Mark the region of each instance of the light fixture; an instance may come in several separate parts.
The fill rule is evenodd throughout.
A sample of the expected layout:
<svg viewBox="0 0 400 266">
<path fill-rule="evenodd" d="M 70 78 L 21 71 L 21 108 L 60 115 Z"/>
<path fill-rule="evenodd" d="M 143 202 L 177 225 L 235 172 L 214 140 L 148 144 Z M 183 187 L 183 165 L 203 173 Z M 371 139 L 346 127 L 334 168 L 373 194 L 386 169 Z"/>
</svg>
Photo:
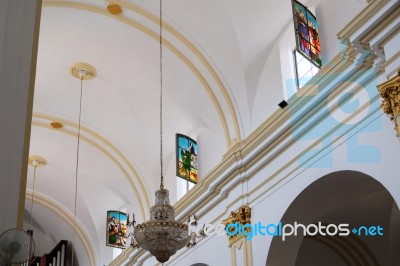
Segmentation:
<svg viewBox="0 0 400 266">
<path fill-rule="evenodd" d="M 47 163 L 46 159 L 40 156 L 36 155 L 31 155 L 28 160 L 28 164 L 34 167 L 33 179 L 32 188 L 31 200 L 30 215 L 30 219 L 29 230 L 32 230 L 33 212 L 33 205 L 35 192 L 36 176 L 36 171 L 37 167 L 41 167 L 46 165 Z"/>
<path fill-rule="evenodd" d="M 76 229 L 77 207 L 78 184 L 79 156 L 80 146 L 81 124 L 82 109 L 83 89 L 83 80 L 88 80 L 93 79 L 96 75 L 96 70 L 91 64 L 81 62 L 76 64 L 71 67 L 70 72 L 74 77 L 80 79 L 80 89 L 79 112 L 78 122 L 77 141 L 76 154 L 75 177 L 75 182 L 74 205 L 74 214 L 73 227 L 72 246 L 71 265 L 74 266 L 75 248 L 75 239 Z"/>
<path fill-rule="evenodd" d="M 169 260 L 170 256 L 174 255 L 176 251 L 188 245 L 190 238 L 188 231 L 188 227 L 186 224 L 175 221 L 174 207 L 170 205 L 169 198 L 169 191 L 164 188 L 163 163 L 163 71 L 162 58 L 163 44 L 162 31 L 163 27 L 162 20 L 162 0 L 160 0 L 160 34 L 159 38 L 160 50 L 160 168 L 161 172 L 160 181 L 160 189 L 155 192 L 155 205 L 150 208 L 150 220 L 144 223 L 135 225 L 133 234 L 138 246 L 150 252 L 159 262 L 163 263 Z"/>
<path fill-rule="evenodd" d="M 195 213 L 191 219 L 190 215 L 189 215 L 187 223 L 189 228 L 190 236 L 190 240 L 186 247 L 190 248 L 195 247 L 197 244 L 197 238 L 202 238 L 206 236 L 204 231 L 205 227 L 205 225 L 204 223 L 202 229 L 197 232 L 197 225 L 198 227 L 197 217 Z M 194 230 L 191 229 L 194 228 Z"/>
<path fill-rule="evenodd" d="M 29 233 L 30 240 L 30 244 L 28 253 L 30 257 L 28 258 L 31 259 L 34 255 L 34 251 L 33 230 L 32 224 L 33 220 L 33 209 L 35 192 L 36 176 L 36 171 L 37 167 L 41 167 L 46 165 L 48 161 L 44 158 L 40 156 L 36 155 L 30 155 L 28 159 L 28 164 L 34 167 L 33 179 L 32 188 L 31 200 L 30 215 L 29 229 L 27 231 L 28 235 Z"/>
</svg>

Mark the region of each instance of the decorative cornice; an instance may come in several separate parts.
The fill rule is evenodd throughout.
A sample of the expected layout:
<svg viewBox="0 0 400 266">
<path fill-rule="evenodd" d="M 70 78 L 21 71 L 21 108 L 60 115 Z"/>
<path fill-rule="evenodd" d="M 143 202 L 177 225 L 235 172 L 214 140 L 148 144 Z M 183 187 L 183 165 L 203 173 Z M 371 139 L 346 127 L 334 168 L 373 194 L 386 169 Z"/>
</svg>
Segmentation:
<svg viewBox="0 0 400 266">
<path fill-rule="evenodd" d="M 398 59 L 400 58 L 400 51 L 398 51 L 398 52 L 381 65 L 381 69 L 383 72 L 386 68 L 387 67 L 392 64 Z M 389 79 L 394 76 L 396 75 L 396 74 L 400 69 L 400 67 L 397 67 L 399 68 L 393 70 L 386 75 L 386 78 Z"/>
<path fill-rule="evenodd" d="M 376 0 L 372 2 L 345 27 L 337 36 L 347 47 L 354 47 L 358 53 L 356 56 L 356 64 L 374 68 L 375 70 L 379 71 L 383 70 L 386 61 L 391 59 L 386 57 L 384 50 L 384 45 L 394 38 L 398 31 L 398 25 L 396 25 L 400 12 L 400 2 L 388 0 Z"/>
<path fill-rule="evenodd" d="M 399 17 L 400 9 L 398 8 L 394 8 L 394 9 L 389 11 L 387 15 L 380 20 L 379 21 L 372 29 L 367 32 L 366 33 L 360 40 L 360 42 L 367 46 L 371 39 L 372 39 L 379 34 L 379 33 L 384 31 L 384 29 L 388 27 L 388 25 L 395 21 Z"/>
<path fill-rule="evenodd" d="M 338 33 L 337 36 L 340 40 L 344 41 L 348 41 L 349 37 L 353 34 L 358 30 L 375 14 L 390 1 L 388 0 L 374 0 L 359 14 Z"/>
</svg>

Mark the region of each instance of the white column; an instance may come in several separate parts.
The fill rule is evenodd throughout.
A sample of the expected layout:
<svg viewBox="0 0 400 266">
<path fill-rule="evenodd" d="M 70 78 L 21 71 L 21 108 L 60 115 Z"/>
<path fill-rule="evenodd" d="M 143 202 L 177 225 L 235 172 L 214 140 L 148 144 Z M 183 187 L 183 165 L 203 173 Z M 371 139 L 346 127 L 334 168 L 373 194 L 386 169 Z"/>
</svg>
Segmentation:
<svg viewBox="0 0 400 266">
<path fill-rule="evenodd" d="M 29 147 L 31 117 L 32 113 L 33 92 L 35 76 L 38 38 L 41 4 L 41 0 L 0 0 L 0 7 L 0 132 L 0 167 L 1 171 L 0 180 L 0 210 L 4 215 L 0 215 L 0 233 L 9 228 L 22 227 L 24 210 L 27 168 Z"/>
<path fill-rule="evenodd" d="M 244 266 L 253 265 L 252 252 L 252 247 L 251 240 L 246 240 L 245 236 L 240 238 L 235 241 L 235 242 L 230 245 L 231 253 L 231 265 L 234 266 Z"/>
</svg>

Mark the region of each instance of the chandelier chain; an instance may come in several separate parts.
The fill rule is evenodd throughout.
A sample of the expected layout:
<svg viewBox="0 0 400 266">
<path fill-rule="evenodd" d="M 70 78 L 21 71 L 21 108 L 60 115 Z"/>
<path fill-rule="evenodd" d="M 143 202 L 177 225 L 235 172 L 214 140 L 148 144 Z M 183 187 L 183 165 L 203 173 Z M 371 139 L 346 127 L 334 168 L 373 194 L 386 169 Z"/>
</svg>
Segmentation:
<svg viewBox="0 0 400 266">
<path fill-rule="evenodd" d="M 160 189 L 155 192 L 155 203 L 150 209 L 150 221 L 135 226 L 134 231 L 134 237 L 139 247 L 149 251 L 152 255 L 156 257 L 157 261 L 163 264 L 178 250 L 187 245 L 190 239 L 188 235 L 188 225 L 175 221 L 175 212 L 174 207 L 170 205 L 169 198 L 169 191 L 164 188 L 163 163 L 163 39 L 162 0 L 160 0 L 160 22 L 159 20 L 160 32 L 159 38 L 160 50 L 160 103 L 160 160 L 161 180 Z"/>
<path fill-rule="evenodd" d="M 32 224 L 33 214 L 32 216 L 33 208 L 33 204 L 35 189 L 36 175 L 36 171 L 37 165 L 34 165 L 34 169 L 33 184 L 31 200 L 30 218 L 30 229 L 32 229 Z"/>
<path fill-rule="evenodd" d="M 159 39 L 160 47 L 160 59 L 159 57 L 160 63 L 160 114 L 160 163 L 161 179 L 160 188 L 164 188 L 163 164 L 163 46 L 162 48 L 163 43 L 162 41 L 163 35 L 162 10 L 162 0 L 160 0 L 160 23 L 159 21 L 160 33 Z"/>
<path fill-rule="evenodd" d="M 75 248 L 74 243 L 75 245 L 76 224 L 77 210 L 77 205 L 78 185 L 78 178 L 79 160 L 80 142 L 81 122 L 82 107 L 83 89 L 83 76 L 81 76 L 80 79 L 81 80 L 80 85 L 80 96 L 79 111 L 78 126 L 77 141 L 76 160 L 75 181 L 75 185 L 74 206 L 74 215 L 73 226 L 72 247 L 72 252 L 71 265 L 73 266 L 74 265 L 74 261 L 75 251 L 74 253 Z"/>
</svg>

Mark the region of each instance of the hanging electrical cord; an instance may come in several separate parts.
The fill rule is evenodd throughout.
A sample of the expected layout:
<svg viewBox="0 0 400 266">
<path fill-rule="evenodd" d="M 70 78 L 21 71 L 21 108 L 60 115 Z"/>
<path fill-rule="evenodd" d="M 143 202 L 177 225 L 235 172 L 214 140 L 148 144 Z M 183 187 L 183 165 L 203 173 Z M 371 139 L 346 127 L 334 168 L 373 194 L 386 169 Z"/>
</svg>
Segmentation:
<svg viewBox="0 0 400 266">
<path fill-rule="evenodd" d="M 164 188 L 163 164 L 163 63 L 163 44 L 162 39 L 163 41 L 163 34 L 162 11 L 162 0 L 160 0 L 160 21 L 159 26 L 160 32 L 159 39 L 160 59 L 159 57 L 160 67 L 160 161 L 161 181 L 160 188 Z"/>
<path fill-rule="evenodd" d="M 34 168 L 33 185 L 31 199 L 30 217 L 30 222 L 29 226 L 30 230 L 33 230 L 32 226 L 33 214 L 33 205 L 35 190 L 36 174 L 36 170 L 38 165 L 38 161 L 37 160 L 31 161 Z"/>
<path fill-rule="evenodd" d="M 29 234 L 30 240 L 28 252 L 30 258 L 34 256 L 34 252 L 35 248 L 34 249 L 33 230 L 33 208 L 35 195 L 36 181 L 36 171 L 38 167 L 41 167 L 46 165 L 47 163 L 46 159 L 40 156 L 36 155 L 30 155 L 28 160 L 28 164 L 34 167 L 33 177 L 32 188 L 31 198 L 30 215 L 29 224 L 27 232 Z"/>
<path fill-rule="evenodd" d="M 77 142 L 76 159 L 75 180 L 75 185 L 74 206 L 74 214 L 73 227 L 72 246 L 72 250 L 71 265 L 74 266 L 75 246 L 76 223 L 77 211 L 77 206 L 78 184 L 78 180 L 79 158 L 80 144 L 81 122 L 82 106 L 83 90 L 83 73 L 80 73 L 80 95 L 79 112 L 78 125 Z"/>
<path fill-rule="evenodd" d="M 75 253 L 75 241 L 77 222 L 78 203 L 79 175 L 79 166 L 80 148 L 81 126 L 82 111 L 83 93 L 83 80 L 89 80 L 93 79 L 96 75 L 96 69 L 91 64 L 80 62 L 75 64 L 71 67 L 70 72 L 74 77 L 80 80 L 79 110 L 78 123 L 77 137 L 76 156 L 75 179 L 74 207 L 73 214 L 74 217 L 73 220 L 72 249 L 71 260 L 71 265 L 74 265 L 76 251 Z"/>
</svg>

